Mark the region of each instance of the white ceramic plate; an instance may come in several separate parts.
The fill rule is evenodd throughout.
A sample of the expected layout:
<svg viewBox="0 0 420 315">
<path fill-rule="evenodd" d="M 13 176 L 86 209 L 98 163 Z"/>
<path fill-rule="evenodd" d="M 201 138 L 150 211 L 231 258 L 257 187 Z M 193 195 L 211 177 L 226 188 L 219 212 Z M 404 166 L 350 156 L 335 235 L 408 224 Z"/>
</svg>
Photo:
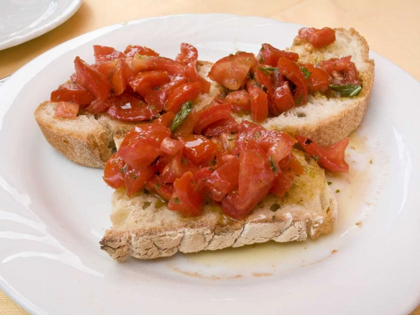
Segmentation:
<svg viewBox="0 0 420 315">
<path fill-rule="evenodd" d="M 419 126 L 420 108 L 417 103 L 420 84 L 404 71 L 375 53 L 371 55 L 376 64 L 376 79 L 370 106 L 363 124 L 352 138 L 348 159 L 352 170 L 348 175 L 332 179 L 340 205 L 339 219 L 333 233 L 318 240 L 292 244 L 270 243 L 238 249 L 189 255 L 177 255 L 171 258 L 154 261 L 131 260 L 122 264 L 115 263 L 99 246 L 98 242 L 109 226 L 111 191 L 101 179 L 101 170 L 84 168 L 66 160 L 47 144 L 33 119 L 33 112 L 38 104 L 49 98 L 49 93 L 73 73 L 73 61 L 77 54 L 89 62 L 93 62 L 92 44 L 111 45 L 121 50 L 130 43 L 146 45 L 169 57 L 176 57 L 181 42 L 191 43 L 199 49 L 200 59 L 213 61 L 237 50 L 257 52 L 261 43 L 267 42 L 279 47 L 289 46 L 300 27 L 268 19 L 225 15 L 185 15 L 142 20 L 109 27 L 78 37 L 51 50 L 29 63 L 12 76 L 0 89 L 0 142 L 2 146 L 0 163 L 0 287 L 16 301 L 33 314 L 281 314 L 408 314 L 420 301 L 420 224 L 419 197 L 420 163 Z"/>
<path fill-rule="evenodd" d="M 83 0 L 0 0 L 0 50 L 2 50 L 23 43 L 41 35 L 55 28 L 67 20 L 77 11 Z"/>
</svg>

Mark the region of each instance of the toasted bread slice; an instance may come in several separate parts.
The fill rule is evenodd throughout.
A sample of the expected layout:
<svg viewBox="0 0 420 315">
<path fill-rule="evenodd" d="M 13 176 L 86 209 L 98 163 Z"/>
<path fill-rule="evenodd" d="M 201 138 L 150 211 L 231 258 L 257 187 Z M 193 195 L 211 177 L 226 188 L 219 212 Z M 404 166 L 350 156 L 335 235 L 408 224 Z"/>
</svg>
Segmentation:
<svg viewBox="0 0 420 315">
<path fill-rule="evenodd" d="M 35 118 L 47 141 L 56 149 L 70 160 L 84 166 L 103 168 L 106 162 L 113 152 L 115 148 L 115 144 L 113 140 L 114 135 L 129 132 L 137 123 L 126 122 L 115 120 L 105 113 L 94 115 L 88 112 L 82 114 L 73 119 L 54 117 L 54 114 L 57 103 L 47 101 L 39 105 L 35 112 Z M 201 94 L 194 102 L 195 106 L 203 107 L 210 103 L 217 95 L 224 93 L 224 88 L 215 82 L 212 82 L 209 94 Z M 210 62 L 199 61 L 197 65 L 198 73 L 205 79 L 212 65 Z"/>
<path fill-rule="evenodd" d="M 296 177 L 290 191 L 281 199 L 270 194 L 243 220 L 237 221 L 224 216 L 219 206 L 211 205 L 205 205 L 203 214 L 198 217 L 184 218 L 179 213 L 167 209 L 166 204 L 153 195 L 143 193 L 131 198 L 127 196 L 125 190 L 121 189 L 114 192 L 112 203 L 113 207 L 111 218 L 113 225 L 112 229 L 107 230 L 101 242 L 102 248 L 118 261 L 123 261 L 129 256 L 141 259 L 151 259 L 170 256 L 178 252 L 189 253 L 205 250 L 215 250 L 231 247 L 236 247 L 273 240 L 277 242 L 302 241 L 309 236 L 314 239 L 331 231 L 337 214 L 337 206 L 335 198 L 326 182 L 324 172 L 312 158 L 308 158 L 300 151 L 295 150 L 294 154 L 305 169 L 305 174 Z"/>
</svg>

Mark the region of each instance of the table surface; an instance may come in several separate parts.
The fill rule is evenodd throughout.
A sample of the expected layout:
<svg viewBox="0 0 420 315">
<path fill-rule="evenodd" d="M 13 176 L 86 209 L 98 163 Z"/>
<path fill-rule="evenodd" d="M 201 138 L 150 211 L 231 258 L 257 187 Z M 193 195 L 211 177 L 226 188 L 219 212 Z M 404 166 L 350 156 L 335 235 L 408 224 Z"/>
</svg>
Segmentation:
<svg viewBox="0 0 420 315">
<path fill-rule="evenodd" d="M 143 18 L 186 13 L 224 13 L 259 16 L 273 18 L 286 22 L 295 23 L 317 27 L 354 27 L 366 38 L 372 50 L 387 58 L 409 73 L 420 81 L 420 38 L 418 31 L 420 27 L 420 0 L 355 0 L 351 1 L 341 0 L 251 0 L 245 1 L 233 0 L 229 1 L 223 0 L 192 1 L 184 0 L 173 1 L 167 0 L 160 0 L 157 6 L 155 0 L 120 0 L 116 2 L 112 0 L 84 0 L 80 8 L 73 17 L 55 29 L 39 37 L 21 45 L 0 51 L 0 78 L 10 75 L 28 62 L 44 52 L 57 45 L 87 32 L 106 26 L 127 21 Z M 0 314 L 11 315 L 27 314 L 0 290 Z M 420 315 L 420 306 L 411 314 Z"/>
</svg>

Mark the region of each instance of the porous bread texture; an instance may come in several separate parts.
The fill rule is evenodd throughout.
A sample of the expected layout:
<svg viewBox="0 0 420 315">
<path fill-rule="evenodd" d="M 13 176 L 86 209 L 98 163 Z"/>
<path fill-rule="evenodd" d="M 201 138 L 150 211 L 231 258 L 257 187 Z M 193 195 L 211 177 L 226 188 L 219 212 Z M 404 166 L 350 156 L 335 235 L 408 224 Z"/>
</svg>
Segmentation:
<svg viewBox="0 0 420 315">
<path fill-rule="evenodd" d="M 124 189 L 116 190 L 113 195 L 111 220 L 113 224 L 112 229 L 107 230 L 101 242 L 101 248 L 109 253 L 116 261 L 123 261 L 129 256 L 141 259 L 151 259 L 171 256 L 178 252 L 191 253 L 206 250 L 215 250 L 231 247 L 236 247 L 273 240 L 277 242 L 302 241 L 310 237 L 314 239 L 331 231 L 337 215 L 337 206 L 335 198 L 326 182 L 324 172 L 312 158 L 307 162 L 305 155 L 299 151 L 294 151 L 295 156 L 304 167 L 306 174 L 296 177 L 290 191 L 281 199 L 273 195 L 269 195 L 253 209 L 251 213 L 243 220 L 237 221 L 224 216 L 219 206 L 211 205 L 205 205 L 202 215 L 192 218 L 184 218 L 177 212 L 167 209 L 166 204 L 153 195 L 143 193 L 131 198 L 127 196 Z"/>
<path fill-rule="evenodd" d="M 73 119 L 54 117 L 55 108 L 57 107 L 57 103 L 47 101 L 39 105 L 34 114 L 37 122 L 47 141 L 57 150 L 70 160 L 84 166 L 100 168 L 104 167 L 106 162 L 115 150 L 115 144 L 113 139 L 116 134 L 124 134 L 131 130 L 138 123 L 126 122 L 112 119 L 108 114 L 104 113 L 96 115 L 86 112 Z M 212 81 L 209 94 L 201 94 L 194 102 L 194 107 L 202 108 L 209 104 L 215 96 L 224 92 L 224 88 Z M 207 79 L 207 74 L 210 70 L 212 63 L 203 61 L 199 61 L 197 65 L 198 74 Z"/>
</svg>

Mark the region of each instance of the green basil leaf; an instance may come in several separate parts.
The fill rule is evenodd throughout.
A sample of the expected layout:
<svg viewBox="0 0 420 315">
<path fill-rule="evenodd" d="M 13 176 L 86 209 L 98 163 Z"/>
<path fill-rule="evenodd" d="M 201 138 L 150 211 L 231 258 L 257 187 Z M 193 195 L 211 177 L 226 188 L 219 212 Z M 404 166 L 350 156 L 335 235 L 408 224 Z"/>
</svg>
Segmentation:
<svg viewBox="0 0 420 315">
<path fill-rule="evenodd" d="M 189 114 L 192 110 L 193 105 L 192 102 L 189 101 L 183 104 L 181 109 L 176 115 L 174 119 L 170 128 L 170 129 L 172 132 L 178 128 Z"/>
<path fill-rule="evenodd" d="M 277 68 L 271 67 L 258 67 L 258 69 L 269 75 L 271 74 L 270 72 L 277 70 Z"/>
<path fill-rule="evenodd" d="M 330 84 L 329 87 L 333 90 L 339 92 L 341 96 L 347 96 L 351 97 L 352 96 L 356 96 L 361 92 L 362 88 L 362 86 L 360 85 L 340 85 Z"/>
<path fill-rule="evenodd" d="M 305 79 L 308 79 L 312 73 L 313 72 L 310 72 L 307 68 L 302 66 L 301 68 L 300 66 L 300 68 L 303 73 L 305 77 Z"/>
<path fill-rule="evenodd" d="M 272 157 L 272 156 L 269 157 L 270 163 L 271 168 L 274 173 L 278 173 L 278 169 L 274 162 L 274 161 Z"/>
</svg>

